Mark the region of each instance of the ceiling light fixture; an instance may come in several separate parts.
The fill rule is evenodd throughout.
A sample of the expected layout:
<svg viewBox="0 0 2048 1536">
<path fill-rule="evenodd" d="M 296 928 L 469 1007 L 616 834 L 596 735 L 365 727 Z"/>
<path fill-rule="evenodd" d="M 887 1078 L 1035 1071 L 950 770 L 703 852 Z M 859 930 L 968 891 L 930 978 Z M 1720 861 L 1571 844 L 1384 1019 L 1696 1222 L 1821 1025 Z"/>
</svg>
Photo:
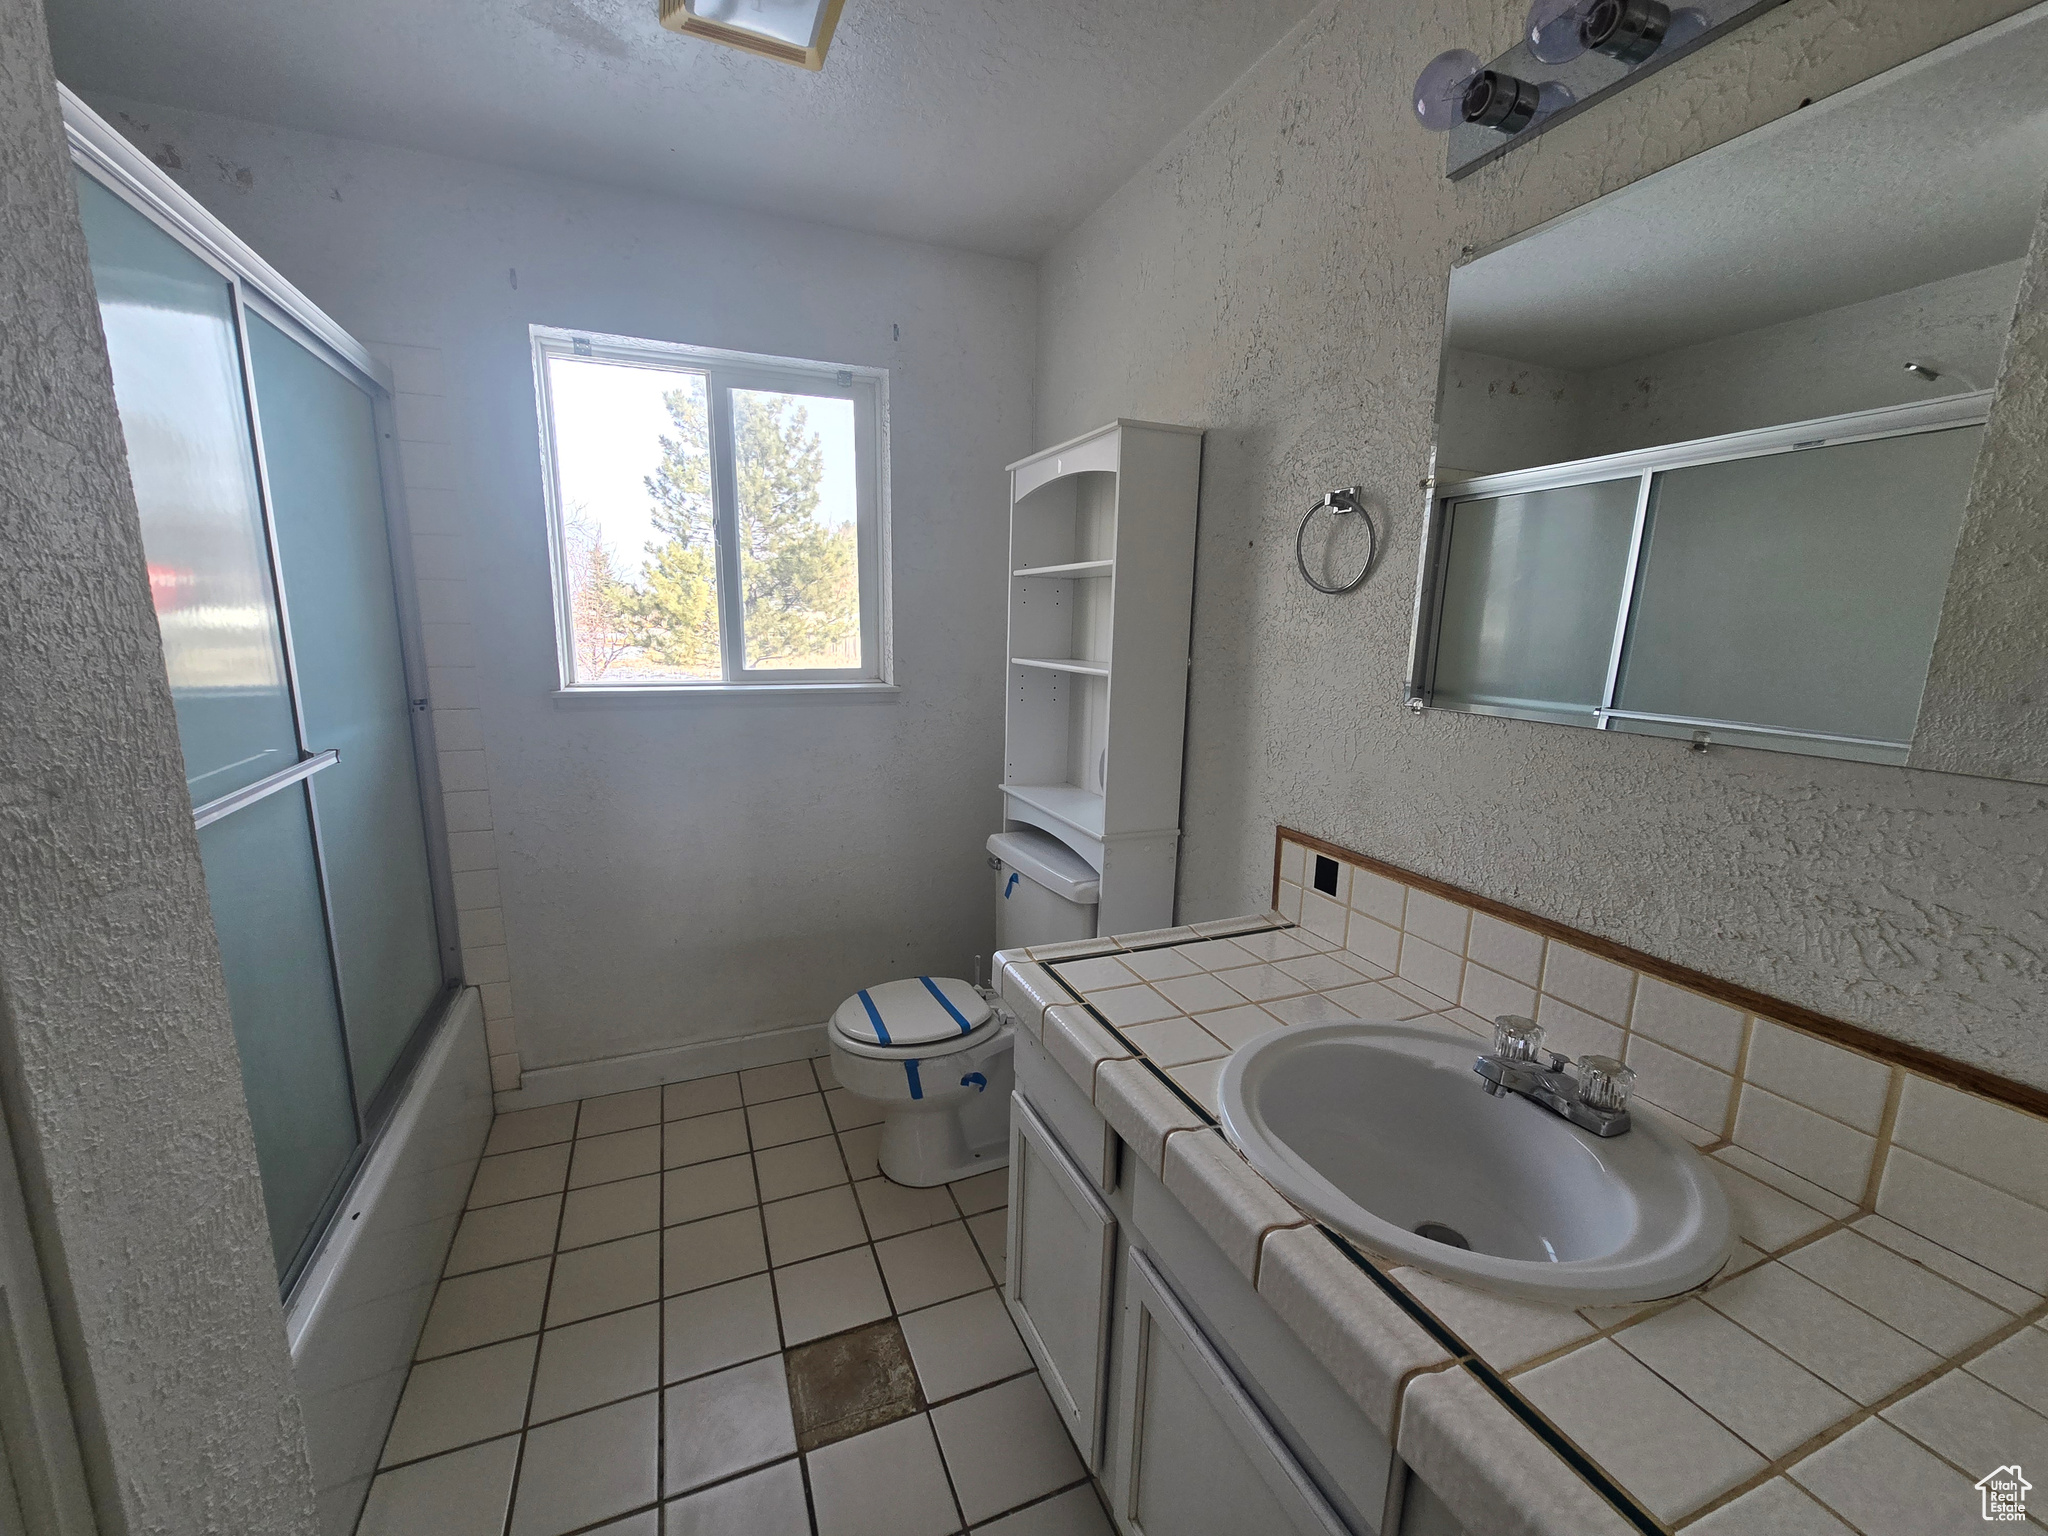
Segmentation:
<svg viewBox="0 0 2048 1536">
<path fill-rule="evenodd" d="M 668 29 L 816 71 L 821 70 L 844 0 L 660 0 L 660 22 Z"/>
</svg>

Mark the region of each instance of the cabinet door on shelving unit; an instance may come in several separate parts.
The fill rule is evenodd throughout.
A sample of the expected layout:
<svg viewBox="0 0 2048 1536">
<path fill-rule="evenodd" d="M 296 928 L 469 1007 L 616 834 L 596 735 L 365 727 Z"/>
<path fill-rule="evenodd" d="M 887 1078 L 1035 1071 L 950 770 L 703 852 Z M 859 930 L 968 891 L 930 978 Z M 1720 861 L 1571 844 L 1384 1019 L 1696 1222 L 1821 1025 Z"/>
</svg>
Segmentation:
<svg viewBox="0 0 2048 1536">
<path fill-rule="evenodd" d="M 1100 1427 L 1111 1304 L 1116 1220 L 1022 1095 L 1014 1097 L 1006 1290 L 1012 1315 L 1090 1472 L 1100 1470 Z"/>
<path fill-rule="evenodd" d="M 1122 1378 L 1114 1415 L 1119 1446 L 1112 1496 L 1119 1525 L 1131 1536 L 1282 1536 L 1352 1536 L 1147 1257 L 1134 1248 L 1128 1253 L 1119 1346 Z"/>
</svg>

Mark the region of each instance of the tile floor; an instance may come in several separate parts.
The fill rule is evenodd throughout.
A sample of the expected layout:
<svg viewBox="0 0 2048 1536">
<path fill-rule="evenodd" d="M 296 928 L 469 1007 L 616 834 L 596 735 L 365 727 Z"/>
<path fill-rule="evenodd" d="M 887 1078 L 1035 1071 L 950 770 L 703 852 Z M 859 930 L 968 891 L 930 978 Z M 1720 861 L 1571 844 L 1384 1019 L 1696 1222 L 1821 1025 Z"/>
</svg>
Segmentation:
<svg viewBox="0 0 2048 1536">
<path fill-rule="evenodd" d="M 1110 1525 L 1002 1303 L 1007 1175 L 999 1170 L 939 1189 L 906 1189 L 879 1176 L 877 1116 L 833 1084 L 822 1059 L 503 1115 L 496 1120 L 358 1528 L 359 1536 L 839 1536 L 1108 1536 Z M 858 1357 L 873 1337 L 895 1353 L 863 1388 Z M 871 1398 L 834 1408 L 833 1392 Z"/>
</svg>

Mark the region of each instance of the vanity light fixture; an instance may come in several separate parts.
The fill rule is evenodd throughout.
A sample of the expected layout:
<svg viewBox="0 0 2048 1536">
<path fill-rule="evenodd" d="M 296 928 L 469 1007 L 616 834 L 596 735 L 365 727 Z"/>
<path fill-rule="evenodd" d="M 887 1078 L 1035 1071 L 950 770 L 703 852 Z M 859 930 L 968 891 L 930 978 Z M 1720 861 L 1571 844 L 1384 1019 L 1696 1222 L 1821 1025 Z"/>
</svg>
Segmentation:
<svg viewBox="0 0 2048 1536">
<path fill-rule="evenodd" d="M 1435 132 L 1448 132 L 1462 124 L 1471 124 L 1513 135 L 1574 101 L 1572 93 L 1559 82 L 1537 84 L 1486 67 L 1471 50 L 1453 49 L 1437 56 L 1421 71 L 1414 88 L 1414 113 L 1423 127 Z"/>
<path fill-rule="evenodd" d="M 660 0 L 659 19 L 665 28 L 812 70 L 821 70 L 844 0 Z"/>
<path fill-rule="evenodd" d="M 1704 34 L 1712 24 L 1707 14 L 1694 7 L 1675 9 L 1657 0 L 1532 0 L 1524 33 L 1530 53 L 1540 62 L 1554 65 L 1568 63 L 1592 51 L 1631 65 L 1643 63 L 1664 48 L 1676 48 Z"/>
</svg>

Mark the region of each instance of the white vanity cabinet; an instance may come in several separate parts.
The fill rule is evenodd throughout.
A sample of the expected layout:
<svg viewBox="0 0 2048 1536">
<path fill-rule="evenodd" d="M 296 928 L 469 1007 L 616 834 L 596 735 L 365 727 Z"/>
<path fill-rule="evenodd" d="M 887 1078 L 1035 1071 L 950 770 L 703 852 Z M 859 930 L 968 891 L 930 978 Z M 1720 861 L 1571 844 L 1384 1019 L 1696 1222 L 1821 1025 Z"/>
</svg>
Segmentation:
<svg viewBox="0 0 2048 1536">
<path fill-rule="evenodd" d="M 1021 1033 L 1017 1042 L 1006 1290 L 1011 1313 L 1123 1536 L 1377 1536 L 1390 1510 L 1400 1510 L 1407 1475 L 1387 1441 L 1151 1171 L 1125 1149 L 1073 1081 L 1036 1041 Z M 1402 1536 L 1456 1536 L 1455 1527 L 1418 1524 L 1419 1507 L 1393 1519 Z"/>
<path fill-rule="evenodd" d="M 1100 1419 L 1103 1402 L 1114 1276 L 1115 1216 L 1021 1095 L 1013 1098 L 1006 1287 L 1010 1310 L 1050 1394 L 1091 1472 L 1100 1471 Z"/>
<path fill-rule="evenodd" d="M 1119 1445 L 1111 1496 L 1117 1521 L 1132 1536 L 1282 1536 L 1352 1536 L 1344 1524 L 1149 1259 L 1134 1247 L 1127 1253 L 1121 1329 L 1121 1363 L 1112 1418 Z"/>
</svg>

